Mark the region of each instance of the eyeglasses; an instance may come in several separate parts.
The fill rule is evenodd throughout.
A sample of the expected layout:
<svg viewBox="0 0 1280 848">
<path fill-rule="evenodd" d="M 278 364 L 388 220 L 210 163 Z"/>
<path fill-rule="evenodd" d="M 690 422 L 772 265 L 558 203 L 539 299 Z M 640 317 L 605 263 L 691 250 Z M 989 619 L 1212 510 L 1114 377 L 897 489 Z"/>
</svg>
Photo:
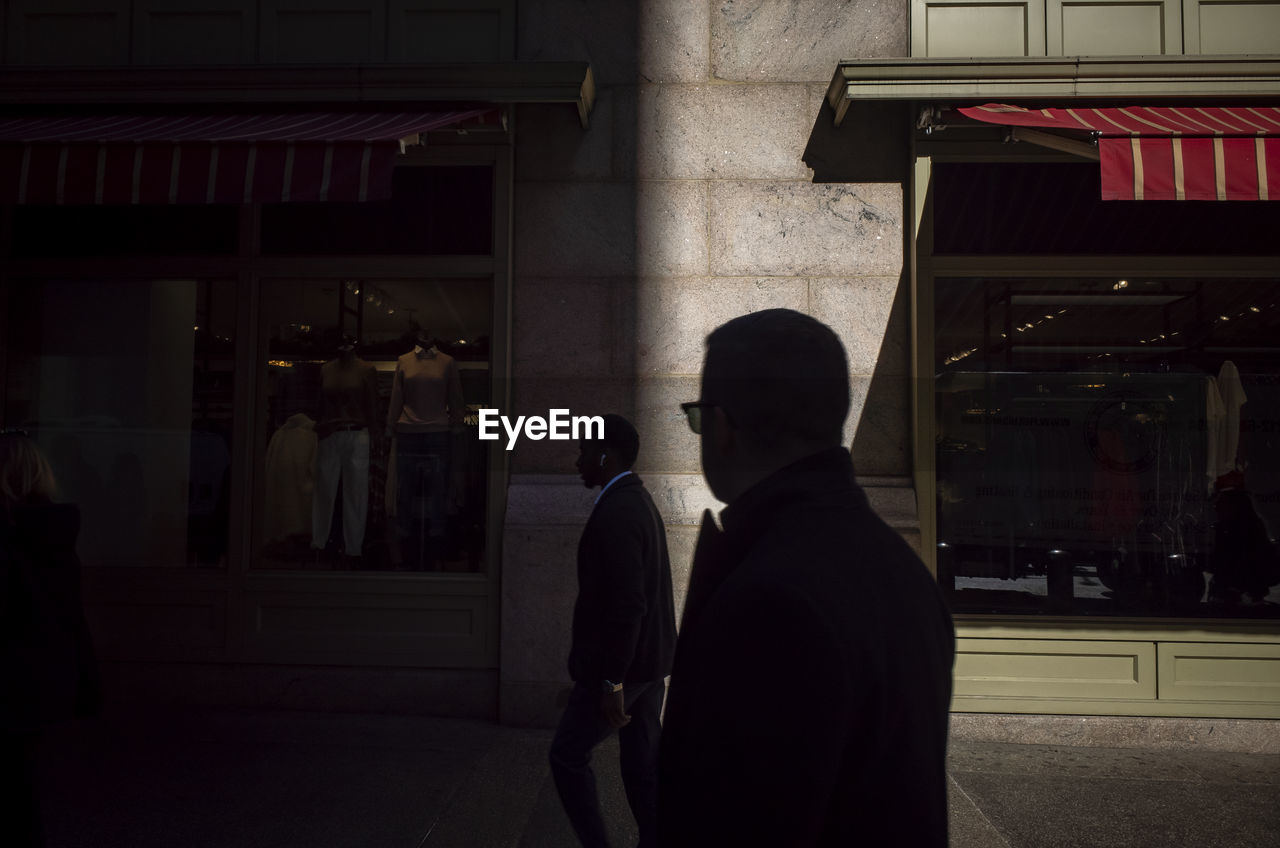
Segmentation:
<svg viewBox="0 0 1280 848">
<path fill-rule="evenodd" d="M 719 406 L 718 404 L 702 401 L 681 403 L 681 408 L 685 415 L 689 426 L 691 430 L 694 434 L 701 434 L 703 422 L 703 408 L 714 408 Z"/>
</svg>

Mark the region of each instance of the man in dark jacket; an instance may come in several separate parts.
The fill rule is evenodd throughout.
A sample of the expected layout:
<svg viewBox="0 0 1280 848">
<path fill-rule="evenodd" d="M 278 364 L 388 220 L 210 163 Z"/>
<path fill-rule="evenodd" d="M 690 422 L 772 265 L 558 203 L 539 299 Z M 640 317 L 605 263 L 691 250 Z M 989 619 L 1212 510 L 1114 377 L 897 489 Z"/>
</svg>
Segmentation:
<svg viewBox="0 0 1280 848">
<path fill-rule="evenodd" d="M 577 563 L 579 592 L 574 611 L 569 670 L 574 686 L 549 752 L 553 776 L 565 810 L 582 844 L 588 848 L 608 845 L 590 762 L 591 750 L 614 730 L 619 729 L 621 773 L 643 848 L 656 845 L 657 761 L 661 710 L 676 637 L 670 565 L 663 522 L 640 478 L 630 471 L 638 454 L 639 438 L 633 426 L 619 415 L 604 415 L 603 439 L 582 441 L 577 466 L 586 488 L 603 487 L 580 540 Z"/>
<path fill-rule="evenodd" d="M 947 813 L 945 763 L 954 643 L 952 623 L 935 582 L 911 548 L 870 509 L 841 438 L 850 403 L 848 370 L 843 348 L 832 329 L 796 311 L 770 310 L 735 318 L 709 335 L 700 401 L 684 405 L 692 430 L 701 435 L 702 466 L 712 493 L 727 504 L 718 529 L 709 511 L 704 515 L 670 685 L 660 756 L 659 833 L 662 846 L 706 846 L 947 845 Z"/>
</svg>

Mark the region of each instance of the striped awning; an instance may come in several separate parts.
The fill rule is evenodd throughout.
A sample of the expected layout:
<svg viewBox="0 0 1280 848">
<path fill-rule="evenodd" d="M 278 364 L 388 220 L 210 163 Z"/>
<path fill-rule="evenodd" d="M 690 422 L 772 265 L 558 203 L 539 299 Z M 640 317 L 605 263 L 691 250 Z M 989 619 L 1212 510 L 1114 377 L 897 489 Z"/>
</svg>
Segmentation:
<svg viewBox="0 0 1280 848">
<path fill-rule="evenodd" d="M 491 109 L 408 113 L 335 113 L 164 115 L 125 114 L 60 117 L 0 117 L 0 203 L 33 204 L 190 204 L 373 200 L 390 196 L 391 171 L 403 138 L 466 122 L 497 122 L 499 114 Z"/>
<path fill-rule="evenodd" d="M 1103 200 L 1280 200 L 1280 107 L 1200 107 L 1186 106 L 1029 109 L 1013 105 L 989 104 L 958 109 L 969 118 L 996 124 L 1054 130 L 1086 131 L 1097 136 L 1101 165 L 1101 187 Z"/>
</svg>

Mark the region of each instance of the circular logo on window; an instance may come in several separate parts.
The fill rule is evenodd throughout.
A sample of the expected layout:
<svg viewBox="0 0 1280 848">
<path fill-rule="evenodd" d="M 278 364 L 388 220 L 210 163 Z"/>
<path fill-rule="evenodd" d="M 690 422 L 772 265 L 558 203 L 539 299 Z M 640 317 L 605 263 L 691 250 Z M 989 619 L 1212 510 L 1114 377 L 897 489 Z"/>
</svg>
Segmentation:
<svg viewBox="0 0 1280 848">
<path fill-rule="evenodd" d="M 1139 473 L 1151 467 L 1157 459 L 1159 440 L 1159 414 L 1121 393 L 1113 393 L 1093 406 L 1084 423 L 1084 438 L 1088 450 L 1097 463 L 1112 472 L 1127 474 Z"/>
</svg>

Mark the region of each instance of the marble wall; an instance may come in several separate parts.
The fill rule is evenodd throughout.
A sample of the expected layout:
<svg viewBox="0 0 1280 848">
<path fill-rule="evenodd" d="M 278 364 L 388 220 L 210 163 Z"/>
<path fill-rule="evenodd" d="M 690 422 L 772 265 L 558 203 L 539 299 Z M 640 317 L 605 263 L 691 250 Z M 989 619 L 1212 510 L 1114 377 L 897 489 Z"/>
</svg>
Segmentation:
<svg viewBox="0 0 1280 848">
<path fill-rule="evenodd" d="M 700 479 L 697 438 L 688 432 L 677 404 L 697 397 L 705 334 L 720 323 L 744 312 L 782 306 L 811 313 L 838 330 L 850 355 L 854 403 L 846 435 L 876 507 L 909 538 L 918 539 L 910 472 L 908 305 L 903 282 L 903 187 L 897 183 L 817 183 L 801 158 L 839 59 L 907 55 L 907 0 L 522 0 L 515 39 L 518 59 L 590 60 L 600 90 L 590 129 L 582 131 L 571 109 L 522 105 L 516 115 L 513 308 L 513 412 L 544 415 L 554 405 L 578 414 L 617 411 L 634 420 L 643 440 L 638 466 L 667 522 L 679 603 L 682 599 L 701 510 L 718 506 Z M 577 538 L 592 501 L 572 470 L 577 448 L 568 442 L 522 441 L 514 454 L 504 540 L 500 714 L 509 723 L 548 724 L 558 716 L 556 696 L 565 686 Z"/>
</svg>

